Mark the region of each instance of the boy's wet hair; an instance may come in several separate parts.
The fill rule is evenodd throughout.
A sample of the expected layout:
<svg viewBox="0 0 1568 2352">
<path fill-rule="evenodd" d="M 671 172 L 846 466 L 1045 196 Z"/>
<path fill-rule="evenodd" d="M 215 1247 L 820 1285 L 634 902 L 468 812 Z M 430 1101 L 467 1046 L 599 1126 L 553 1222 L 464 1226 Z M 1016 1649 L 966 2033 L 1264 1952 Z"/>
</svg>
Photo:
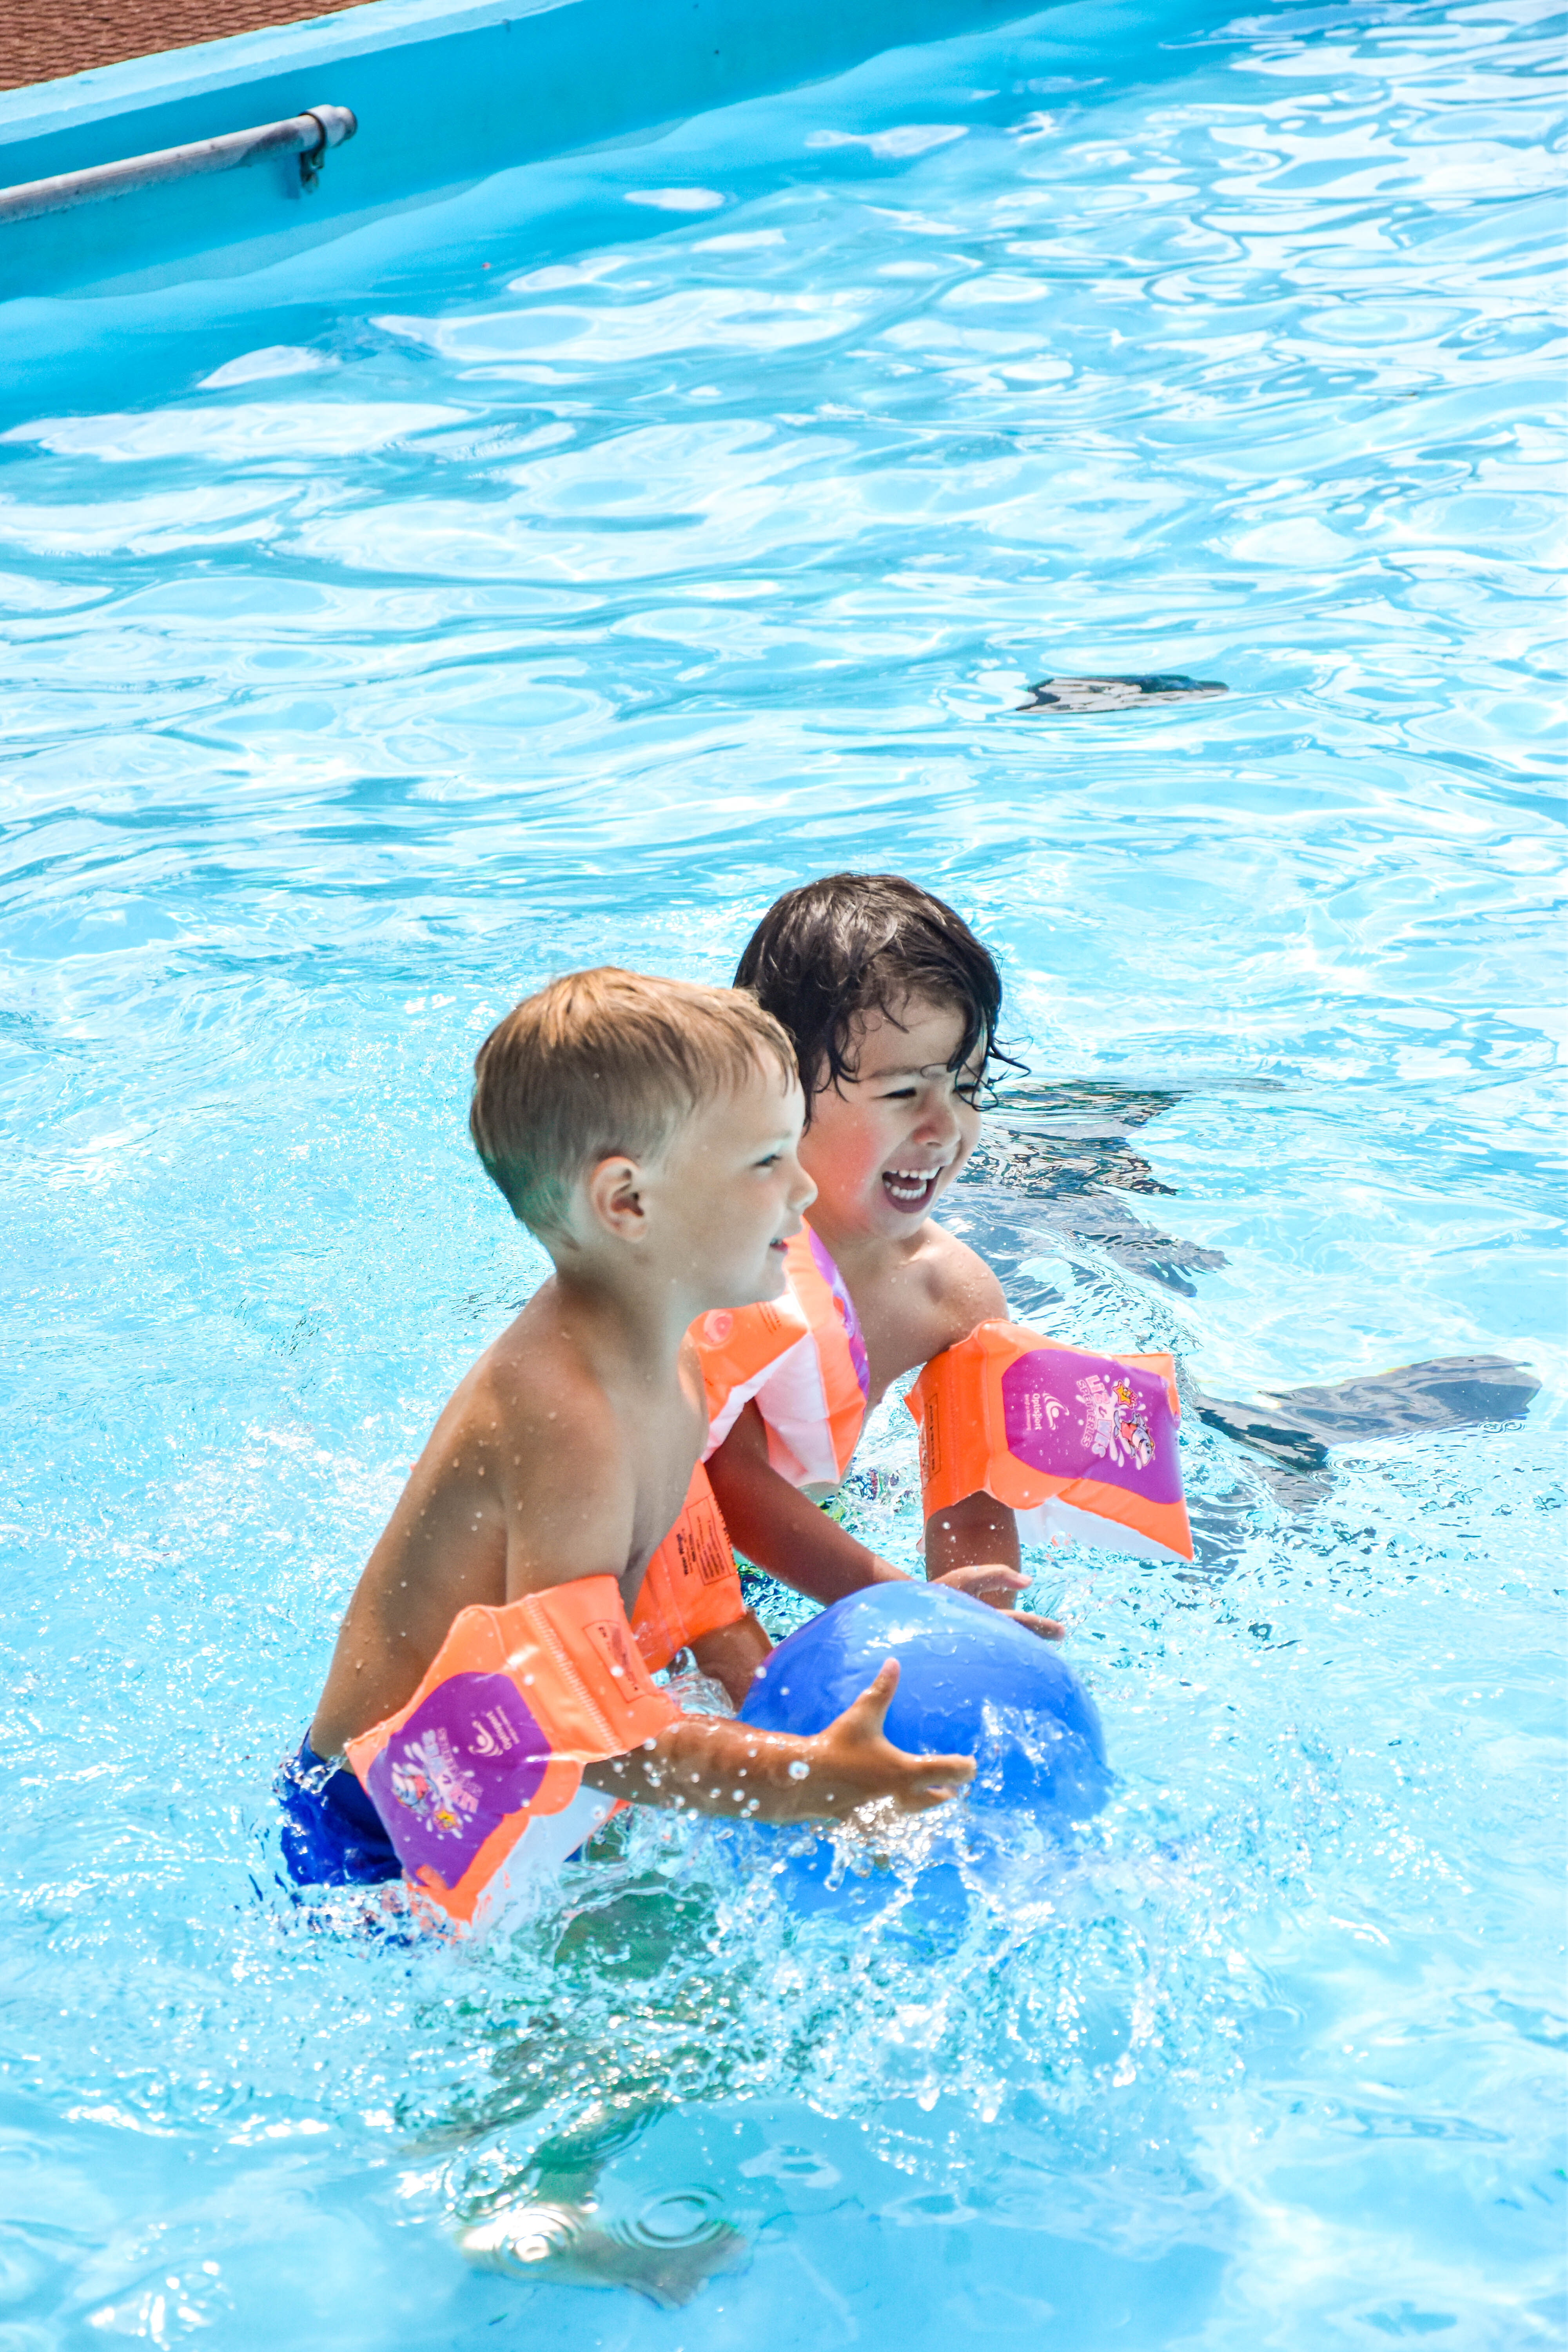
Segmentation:
<svg viewBox="0 0 1568 2352">
<path fill-rule="evenodd" d="M 740 1090 L 757 1075 L 759 1062 L 794 1086 L 796 1075 L 789 1038 L 752 997 L 739 992 L 602 967 L 566 975 L 522 1002 L 490 1032 L 477 1056 L 469 1128 L 479 1160 L 521 1221 L 543 1238 L 563 1226 L 575 1181 L 603 1159 L 619 1154 L 643 1161 L 663 1150 L 679 1125 L 718 1095 Z"/>
<path fill-rule="evenodd" d="M 840 873 L 785 893 L 768 909 L 743 950 L 735 976 L 735 988 L 750 991 L 792 1036 L 808 1106 L 816 1094 L 857 1074 L 850 1052 L 854 1019 L 879 1013 L 897 1025 L 902 1006 L 919 997 L 962 1013 L 963 1037 L 950 1067 L 962 1070 L 977 1058 L 982 1075 L 987 1062 L 1001 1055 L 994 1041 L 1003 988 L 994 960 L 960 916 L 941 899 L 899 876 Z"/>
</svg>

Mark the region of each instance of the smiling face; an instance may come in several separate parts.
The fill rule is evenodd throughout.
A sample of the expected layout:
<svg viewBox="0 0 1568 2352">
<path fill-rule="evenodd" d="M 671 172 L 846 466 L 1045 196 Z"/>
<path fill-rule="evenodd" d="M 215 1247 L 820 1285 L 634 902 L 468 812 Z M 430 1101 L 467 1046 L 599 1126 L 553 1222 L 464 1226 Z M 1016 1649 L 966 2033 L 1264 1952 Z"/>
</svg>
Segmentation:
<svg viewBox="0 0 1568 2352">
<path fill-rule="evenodd" d="M 980 1114 L 974 1098 L 980 1077 L 980 1054 L 957 1071 L 949 1066 L 963 1045 L 966 1020 L 959 1009 L 912 997 L 893 1009 L 895 1017 L 879 1013 L 855 1017 L 846 1048 L 853 1074 L 814 1096 L 810 1124 L 800 1146 L 800 1160 L 819 1193 L 812 1222 L 830 1248 L 858 1241 L 910 1238 L 961 1169 L 979 1138 Z"/>
<path fill-rule="evenodd" d="M 805 1107 L 798 1085 L 785 1083 L 775 1065 L 759 1060 L 752 1081 L 712 1100 L 682 1123 L 664 1151 L 640 1173 L 642 1195 L 650 1218 L 649 1236 L 674 1281 L 691 1286 L 700 1308 L 735 1307 L 779 1297 L 784 1287 L 784 1244 L 800 1229 L 803 1211 L 814 1200 L 815 1187 L 798 1155 Z"/>
</svg>

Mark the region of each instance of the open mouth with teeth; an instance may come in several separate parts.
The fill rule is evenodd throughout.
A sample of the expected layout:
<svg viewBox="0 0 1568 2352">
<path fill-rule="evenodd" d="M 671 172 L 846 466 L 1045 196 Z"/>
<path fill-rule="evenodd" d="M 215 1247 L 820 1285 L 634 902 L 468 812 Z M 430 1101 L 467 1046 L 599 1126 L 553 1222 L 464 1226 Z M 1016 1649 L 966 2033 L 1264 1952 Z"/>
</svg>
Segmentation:
<svg viewBox="0 0 1568 2352">
<path fill-rule="evenodd" d="M 929 1207 L 934 1196 L 942 1171 L 938 1167 L 922 1170 L 887 1170 L 882 1172 L 881 1181 L 885 1195 L 893 1206 L 905 1213 L 916 1214 Z"/>
</svg>

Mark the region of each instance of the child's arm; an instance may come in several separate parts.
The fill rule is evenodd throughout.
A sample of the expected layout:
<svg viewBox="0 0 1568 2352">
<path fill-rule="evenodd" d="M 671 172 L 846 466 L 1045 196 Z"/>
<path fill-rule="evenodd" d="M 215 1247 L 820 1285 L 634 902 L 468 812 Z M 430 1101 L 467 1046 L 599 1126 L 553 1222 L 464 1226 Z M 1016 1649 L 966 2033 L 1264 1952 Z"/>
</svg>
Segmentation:
<svg viewBox="0 0 1568 2352">
<path fill-rule="evenodd" d="M 889 1799 L 898 1811 L 921 1812 L 950 1802 L 973 1776 L 973 1760 L 959 1756 L 915 1758 L 891 1746 L 882 1727 L 900 1676 L 897 1660 L 888 1660 L 866 1691 L 823 1732 L 809 1738 L 762 1731 L 737 1720 L 716 1717 L 688 1717 L 637 1751 L 584 1768 L 584 1784 L 635 1802 L 780 1823 L 841 1818 L 871 1802 Z"/>
<path fill-rule="evenodd" d="M 755 1404 L 749 1402 L 706 1467 L 729 1536 L 743 1555 L 802 1593 L 826 1605 L 874 1583 L 908 1580 L 903 1570 L 872 1552 L 773 1469 L 768 1458 L 765 1429 Z"/>
<path fill-rule="evenodd" d="M 1008 1318 L 1008 1306 L 994 1269 L 959 1237 L 932 1222 L 921 1256 L 924 1284 L 892 1293 L 889 1304 L 900 1300 L 910 1319 L 899 1354 L 910 1366 L 922 1364 L 966 1339 L 983 1322 Z M 926 1518 L 924 1549 L 928 1580 L 946 1581 L 1010 1611 L 1013 1594 L 1028 1581 L 1019 1571 L 1020 1549 L 1015 1512 L 981 1489 Z M 1060 1638 L 1064 1629 L 1055 1621 L 1019 1612 L 1019 1621 L 1047 1638 Z M 1016 1576 L 1010 1589 L 1000 1582 L 999 1570 L 1005 1569 Z"/>
<path fill-rule="evenodd" d="M 860 1543 L 773 1468 L 768 1459 L 765 1430 L 754 1405 L 748 1404 L 706 1467 L 729 1534 L 743 1555 L 796 1591 L 826 1605 L 873 1583 L 910 1580 L 903 1571 Z M 1014 1513 L 981 1492 L 926 1524 L 927 1580 L 940 1581 L 1007 1612 L 1028 1580 L 1020 1571 Z M 1063 1628 L 1056 1621 L 1016 1611 L 1019 1623 L 1050 1640 L 1061 1638 Z"/>
<path fill-rule="evenodd" d="M 982 1565 L 999 1565 L 1015 1571 L 1019 1570 L 1020 1549 L 1015 1512 L 982 1489 L 930 1517 L 925 1522 L 924 1549 L 928 1577 L 933 1580 Z M 1019 1574 L 1020 1586 L 1027 1581 Z"/>
<path fill-rule="evenodd" d="M 741 1619 L 696 1638 L 689 1646 L 700 1673 L 718 1683 L 726 1692 L 737 1711 L 742 1705 L 758 1671 L 771 1653 L 773 1644 L 755 1614 L 748 1609 Z"/>
<path fill-rule="evenodd" d="M 782 1822 L 837 1818 L 876 1800 L 890 1800 L 899 1811 L 922 1811 L 949 1801 L 973 1775 L 973 1760 L 959 1756 L 915 1757 L 894 1748 L 883 1736 L 883 1722 L 898 1677 L 891 1661 L 864 1695 L 822 1733 L 809 1739 L 766 1733 L 723 1717 L 684 1717 L 633 1753 L 584 1767 L 584 1784 L 638 1802 Z M 500 1447 L 491 1456 L 505 1494 L 508 1600 L 597 1574 L 616 1575 L 631 1550 L 636 1490 L 622 1455 L 608 1452 L 588 1410 L 548 1415 L 552 1444 L 507 1465 Z M 515 1432 L 521 1419 L 515 1410 L 508 1416 Z"/>
</svg>

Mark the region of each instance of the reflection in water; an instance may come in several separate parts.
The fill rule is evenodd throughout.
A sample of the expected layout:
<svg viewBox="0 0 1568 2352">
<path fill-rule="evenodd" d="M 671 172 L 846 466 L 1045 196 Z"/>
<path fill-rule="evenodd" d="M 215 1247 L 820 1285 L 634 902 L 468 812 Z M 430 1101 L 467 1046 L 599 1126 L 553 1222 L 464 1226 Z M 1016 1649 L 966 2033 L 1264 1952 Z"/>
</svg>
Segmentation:
<svg viewBox="0 0 1568 2352">
<path fill-rule="evenodd" d="M 463 2254 L 478 2268 L 559 2284 L 629 2287 L 665 2309 L 684 2305 L 710 2277 L 744 2266 L 749 2248 L 708 2187 L 685 2183 L 628 2200 L 605 2178 L 679 2099 L 721 2097 L 731 2085 L 728 2051 L 710 2038 L 719 2012 L 730 2007 L 702 1964 L 714 1948 L 712 1906 L 626 1860 L 639 1825 L 621 1816 L 589 1843 L 577 1880 L 577 1905 L 553 1936 L 547 1919 L 516 1937 L 508 2000 L 475 2019 L 487 2078 L 423 2129 L 417 2147 L 443 2158 L 444 2208 Z M 676 1824 L 665 1820 L 642 1825 L 645 1838 L 670 1843 Z"/>
</svg>

